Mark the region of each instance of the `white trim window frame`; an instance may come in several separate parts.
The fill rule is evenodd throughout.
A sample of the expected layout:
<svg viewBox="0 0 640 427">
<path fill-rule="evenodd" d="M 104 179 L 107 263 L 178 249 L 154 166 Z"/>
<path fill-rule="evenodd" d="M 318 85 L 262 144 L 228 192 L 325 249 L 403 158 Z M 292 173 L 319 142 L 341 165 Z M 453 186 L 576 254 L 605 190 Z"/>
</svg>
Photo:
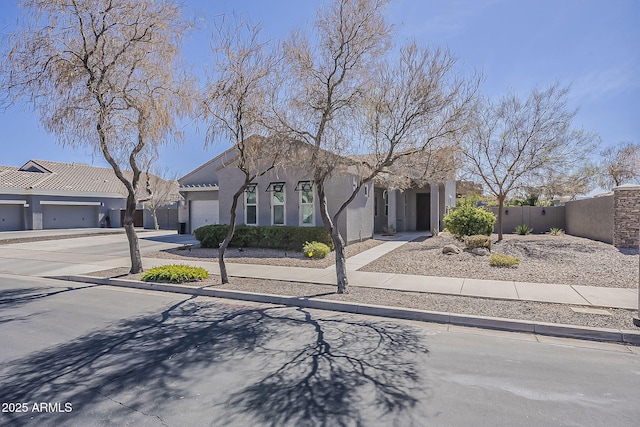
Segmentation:
<svg viewBox="0 0 640 427">
<path fill-rule="evenodd" d="M 252 184 L 244 191 L 244 225 L 258 225 L 258 197 L 257 184 Z"/>
<path fill-rule="evenodd" d="M 272 192 L 271 201 L 271 221 L 272 225 L 286 225 L 286 189 L 283 185 L 280 191 L 275 191 L 275 188 Z"/>
<path fill-rule="evenodd" d="M 300 205 L 299 214 L 299 226 L 315 226 L 315 194 L 313 186 L 307 190 L 303 189 L 299 189 L 299 207 Z"/>
</svg>

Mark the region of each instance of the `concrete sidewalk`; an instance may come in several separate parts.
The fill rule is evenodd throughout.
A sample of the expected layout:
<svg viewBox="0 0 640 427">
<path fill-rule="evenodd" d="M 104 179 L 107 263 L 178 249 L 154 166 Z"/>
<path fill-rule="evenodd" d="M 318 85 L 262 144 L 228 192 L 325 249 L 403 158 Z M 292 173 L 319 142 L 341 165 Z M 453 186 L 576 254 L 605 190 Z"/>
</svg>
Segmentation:
<svg viewBox="0 0 640 427">
<path fill-rule="evenodd" d="M 509 300 L 532 301 L 609 308 L 638 309 L 638 289 L 610 288 L 587 286 L 529 283 L 509 281 L 485 280 L 384 273 L 353 271 L 349 271 L 348 275 L 350 286 L 375 288 L 405 291 L 443 294 Z M 335 270 L 248 264 L 227 263 L 228 274 L 233 277 L 279 280 L 332 285 L 336 283 Z M 191 260 L 183 263 L 203 267 L 212 274 L 219 274 L 218 262 L 211 262 Z M 171 261 L 166 259 L 144 258 L 143 263 L 147 268 L 155 266 L 165 265 Z"/>
<path fill-rule="evenodd" d="M 347 259 L 347 271 L 355 271 L 388 253 L 411 241 L 421 238 L 426 238 L 431 237 L 431 232 L 404 232 L 398 235 L 388 236 L 378 235 L 374 236 L 375 239 L 385 241 L 382 244 L 362 252 Z M 327 270 L 331 270 L 335 271 L 335 265 L 331 265 L 325 269 Z"/>
<path fill-rule="evenodd" d="M 633 309 L 638 309 L 638 289 L 611 288 L 571 285 L 529 283 L 509 281 L 485 280 L 386 273 L 363 272 L 358 269 L 390 251 L 425 234 L 415 233 L 404 233 L 389 238 L 386 242 L 346 260 L 350 286 L 500 299 L 557 303 L 581 306 Z M 73 239 L 11 244 L 0 246 L 0 271 L 12 274 L 47 276 L 80 275 L 110 268 L 130 266 L 128 247 L 124 233 L 108 236 L 81 237 Z M 332 285 L 336 283 L 335 267 L 325 269 L 227 263 L 229 276 L 315 283 Z M 144 257 L 144 254 L 188 244 L 198 243 L 189 235 L 178 235 L 174 232 L 162 231 L 148 231 L 140 238 L 141 249 L 145 268 L 174 263 L 202 266 L 212 274 L 219 274 L 218 261 L 200 261 L 195 259 L 181 261 Z"/>
</svg>

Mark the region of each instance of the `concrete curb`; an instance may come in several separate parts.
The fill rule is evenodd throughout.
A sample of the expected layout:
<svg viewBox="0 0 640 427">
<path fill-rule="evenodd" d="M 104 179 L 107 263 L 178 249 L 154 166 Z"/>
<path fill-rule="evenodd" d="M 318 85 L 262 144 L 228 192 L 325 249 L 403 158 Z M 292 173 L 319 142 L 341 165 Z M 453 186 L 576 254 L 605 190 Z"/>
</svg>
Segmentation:
<svg viewBox="0 0 640 427">
<path fill-rule="evenodd" d="M 105 278 L 77 275 L 53 276 L 49 278 L 54 279 L 157 291 L 266 303 L 367 315 L 445 324 L 494 330 L 530 333 L 549 336 L 626 344 L 640 347 L 640 331 L 596 328 L 521 320 L 478 316 L 421 310 L 407 308 L 340 302 L 315 298 L 260 294 L 241 291 L 195 287 L 190 286 Z"/>
</svg>

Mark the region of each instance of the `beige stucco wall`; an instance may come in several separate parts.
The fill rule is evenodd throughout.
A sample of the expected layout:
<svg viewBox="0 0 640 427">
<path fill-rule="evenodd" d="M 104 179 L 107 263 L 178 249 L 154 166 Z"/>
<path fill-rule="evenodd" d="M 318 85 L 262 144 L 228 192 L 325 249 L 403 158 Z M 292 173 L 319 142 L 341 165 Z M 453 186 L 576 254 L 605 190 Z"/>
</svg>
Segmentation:
<svg viewBox="0 0 640 427">
<path fill-rule="evenodd" d="M 613 195 L 573 201 L 565 203 L 565 213 L 566 233 L 571 235 L 588 238 L 611 244 L 613 243 L 614 217 L 614 204 Z"/>
</svg>

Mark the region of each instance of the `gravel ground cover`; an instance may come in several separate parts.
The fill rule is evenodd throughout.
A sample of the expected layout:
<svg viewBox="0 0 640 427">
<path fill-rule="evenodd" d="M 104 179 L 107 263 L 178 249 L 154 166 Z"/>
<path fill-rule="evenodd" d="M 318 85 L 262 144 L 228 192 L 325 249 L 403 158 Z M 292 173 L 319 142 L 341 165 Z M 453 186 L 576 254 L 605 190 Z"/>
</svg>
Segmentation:
<svg viewBox="0 0 640 427">
<path fill-rule="evenodd" d="M 184 285 L 186 286 L 209 287 L 275 295 L 314 297 L 338 301 L 400 307 L 442 312 L 503 318 L 603 328 L 637 330 L 632 321 L 635 311 L 620 309 L 611 309 L 603 310 L 607 314 L 579 313 L 572 310 L 571 306 L 559 304 L 500 300 L 481 298 L 398 291 L 351 286 L 349 294 L 336 294 L 336 286 L 272 280 L 263 280 L 232 277 L 229 284 L 222 285 L 219 276 L 211 276 L 206 280 Z M 92 275 L 102 277 L 117 277 L 138 280 L 140 275 L 128 275 L 126 267 L 92 273 Z"/>
<path fill-rule="evenodd" d="M 323 259 L 315 259 L 303 258 L 302 251 L 286 251 L 274 249 L 250 248 L 235 248 L 231 247 L 225 253 L 225 261 L 232 263 L 287 266 L 291 267 L 324 268 L 335 264 L 335 255 L 333 251 Z M 148 254 L 144 256 L 155 258 L 186 261 L 193 259 L 212 261 L 217 261 L 218 249 L 212 248 L 202 248 L 196 246 L 187 246 Z M 378 240 L 371 239 L 347 245 L 345 251 L 347 258 L 379 245 L 384 242 Z"/>
<path fill-rule="evenodd" d="M 438 236 L 408 243 L 360 269 L 370 271 L 530 282 L 637 288 L 639 255 L 637 250 L 620 251 L 608 244 L 571 236 L 527 235 L 506 235 L 504 240 L 493 245 L 493 251 L 519 257 L 522 263 L 516 268 L 497 268 L 488 266 L 488 257 L 478 256 L 465 252 L 454 255 L 442 255 L 442 247 L 447 244 L 463 245 L 446 232 Z M 607 309 L 599 313 L 580 313 L 573 310 L 576 306 L 548 303 L 529 302 L 387 290 L 351 286 L 349 294 L 337 294 L 335 286 L 271 280 L 231 278 L 231 283 L 222 285 L 218 276 L 212 276 L 208 279 L 188 286 L 203 286 L 279 295 L 317 297 L 339 301 L 410 308 L 434 311 L 594 327 L 638 330 L 631 321 L 636 311 L 620 309 Z M 322 268 L 334 264 L 333 254 L 323 260 L 304 260 L 301 253 L 249 248 L 240 253 L 236 247 L 228 251 L 229 262 Z M 145 255 L 167 259 L 167 263 L 175 262 L 188 263 L 189 259 L 215 259 L 218 250 L 193 247 L 189 249 L 176 249 Z M 371 240 L 347 246 L 347 258 L 383 242 Z M 128 276 L 126 268 L 95 272 L 95 276 L 138 279 L 140 275 Z"/>
<path fill-rule="evenodd" d="M 496 243 L 497 235 L 492 236 L 492 252 L 508 254 L 520 259 L 520 265 L 512 268 L 498 268 L 489 266 L 488 257 L 475 255 L 468 252 L 450 255 L 441 253 L 444 245 L 453 244 L 463 249 L 465 244 L 456 240 L 448 233 L 442 233 L 438 236 L 421 241 L 410 242 L 359 269 L 363 271 L 426 275 L 433 276 L 512 281 L 555 284 L 580 285 L 625 288 L 638 288 L 639 264 L 638 250 L 619 250 L 608 244 L 574 236 L 524 235 L 526 236 L 505 234 L 503 241 Z"/>
</svg>

